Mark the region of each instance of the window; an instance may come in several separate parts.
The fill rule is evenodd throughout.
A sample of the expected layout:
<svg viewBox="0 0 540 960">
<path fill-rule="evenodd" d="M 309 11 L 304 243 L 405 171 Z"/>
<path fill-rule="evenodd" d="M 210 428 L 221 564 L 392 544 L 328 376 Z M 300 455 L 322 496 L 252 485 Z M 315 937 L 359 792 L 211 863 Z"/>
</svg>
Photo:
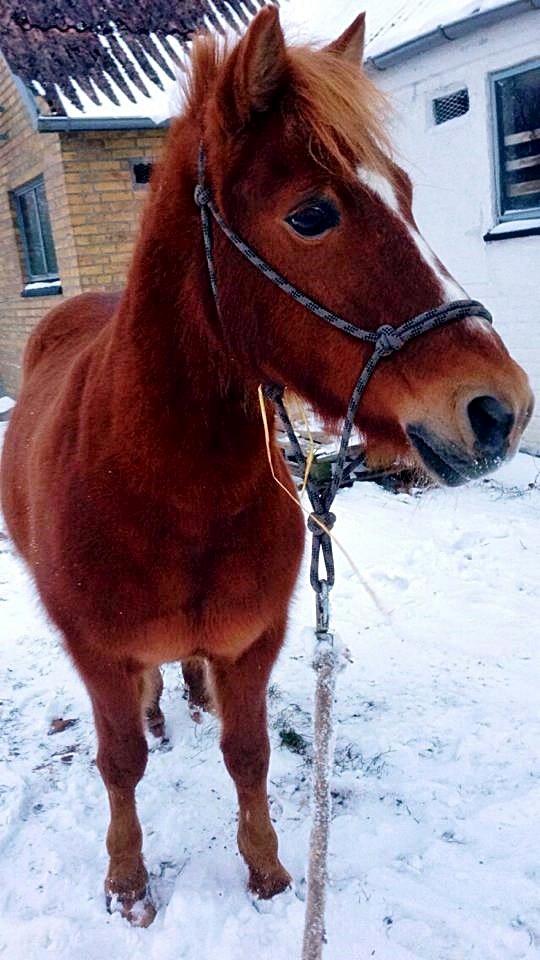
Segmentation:
<svg viewBox="0 0 540 960">
<path fill-rule="evenodd" d="M 150 161 L 142 159 L 132 160 L 131 159 L 130 164 L 132 180 L 132 184 L 135 189 L 146 186 L 149 184 L 151 178 L 153 165 Z"/>
<path fill-rule="evenodd" d="M 465 114 L 469 111 L 469 93 L 467 88 L 463 88 L 451 94 L 440 97 L 433 100 L 433 112 L 435 124 L 439 125 Z"/>
<path fill-rule="evenodd" d="M 26 279 L 30 286 L 40 282 L 46 285 L 51 281 L 58 281 L 58 269 L 43 178 L 41 176 L 13 191 L 13 195 L 24 259 Z M 56 288 L 53 292 L 59 292 Z"/>
<path fill-rule="evenodd" d="M 495 147 L 499 220 L 511 220 L 540 217 L 540 62 L 521 66 L 492 75 L 492 87 L 496 138 Z"/>
</svg>

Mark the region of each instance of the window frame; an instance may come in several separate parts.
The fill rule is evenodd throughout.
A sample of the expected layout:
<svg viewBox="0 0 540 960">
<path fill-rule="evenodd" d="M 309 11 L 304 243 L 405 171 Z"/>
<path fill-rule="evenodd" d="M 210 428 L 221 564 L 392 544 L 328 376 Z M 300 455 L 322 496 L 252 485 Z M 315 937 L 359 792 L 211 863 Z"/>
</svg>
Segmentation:
<svg viewBox="0 0 540 960">
<path fill-rule="evenodd" d="M 44 176 L 40 174 L 11 191 L 15 208 L 17 226 L 23 254 L 25 273 L 24 279 L 26 284 L 49 283 L 54 280 L 60 282 L 57 257 L 50 219 Z M 52 252 L 56 265 L 56 270 L 38 274 L 32 273 L 29 246 L 29 240 L 24 222 L 21 203 L 21 198 L 32 194 L 35 207 L 36 219 L 39 230 L 39 239 L 43 260 L 46 265 L 49 260 L 39 208 L 36 197 L 36 189 L 42 185 L 51 230 Z"/>
<path fill-rule="evenodd" d="M 489 73 L 492 143 L 495 179 L 495 206 L 497 223 L 508 223 L 513 221 L 536 220 L 540 219 L 540 205 L 522 210 L 512 210 L 505 212 L 504 203 L 503 137 L 502 118 L 499 115 L 496 85 L 498 81 L 521 74 L 540 67 L 540 58 L 536 57 L 528 61 Z"/>
</svg>

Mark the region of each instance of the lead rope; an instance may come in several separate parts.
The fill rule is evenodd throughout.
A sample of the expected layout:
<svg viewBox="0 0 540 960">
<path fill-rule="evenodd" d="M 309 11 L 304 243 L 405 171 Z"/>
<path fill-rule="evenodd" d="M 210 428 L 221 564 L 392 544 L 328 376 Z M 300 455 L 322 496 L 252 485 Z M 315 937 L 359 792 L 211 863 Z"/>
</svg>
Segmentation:
<svg viewBox="0 0 540 960">
<path fill-rule="evenodd" d="M 386 324 L 373 331 L 363 330 L 328 310 L 297 288 L 269 264 L 227 224 L 213 201 L 212 194 L 205 181 L 205 154 L 201 143 L 198 162 L 198 180 L 194 194 L 195 203 L 199 206 L 205 254 L 211 287 L 218 315 L 221 322 L 217 280 L 214 261 L 211 224 L 212 219 L 236 249 L 269 280 L 315 315 L 358 340 L 371 344 L 373 350 L 358 378 L 346 411 L 339 449 L 330 481 L 321 482 L 307 476 L 306 487 L 312 508 L 307 527 L 312 535 L 310 579 L 316 598 L 316 642 L 313 664 L 316 674 L 314 726 L 313 795 L 313 821 L 310 839 L 307 897 L 302 960 L 321 960 L 325 938 L 325 914 L 329 828 L 331 817 L 330 775 L 333 764 L 333 707 L 337 669 L 343 661 L 329 627 L 329 595 L 336 579 L 330 532 L 336 520 L 331 508 L 342 481 L 349 475 L 355 463 L 346 465 L 350 439 L 358 407 L 371 376 L 381 360 L 400 350 L 408 341 L 451 322 L 477 316 L 492 323 L 491 314 L 480 302 L 471 300 L 456 301 L 428 310 L 395 328 Z M 275 405 L 286 431 L 297 465 L 305 470 L 306 459 L 283 402 L 284 386 L 268 385 L 264 393 Z M 320 577 L 321 554 L 326 576 Z"/>
<path fill-rule="evenodd" d="M 310 836 L 306 902 L 302 954 L 302 960 L 320 960 L 326 940 L 325 923 L 326 894 L 328 875 L 327 866 L 329 837 L 331 817 L 331 801 L 330 778 L 333 767 L 334 748 L 333 711 L 337 671 L 343 660 L 334 647 L 334 639 L 331 633 L 317 629 L 313 667 L 316 673 L 314 724 L 314 749 L 312 783 L 312 824 Z M 322 602 L 328 607 L 327 601 L 328 593 L 327 588 L 321 595 Z"/>
<path fill-rule="evenodd" d="M 332 542 L 329 532 L 333 528 L 336 517 L 330 510 L 344 471 L 345 458 L 338 458 L 332 480 L 328 483 L 315 482 L 311 477 L 307 477 L 306 487 L 313 511 L 308 520 L 308 528 L 312 535 L 310 579 L 316 598 L 316 644 L 312 663 L 316 676 L 314 719 L 314 747 L 312 781 L 312 825 L 310 833 L 307 890 L 302 953 L 302 960 L 321 960 L 325 938 L 325 914 L 328 874 L 327 869 L 329 836 L 331 817 L 331 799 L 330 780 L 334 756 L 333 711 L 337 672 L 345 663 L 345 659 L 337 649 L 329 625 L 329 593 L 334 584 L 335 576 Z M 265 393 L 274 403 L 290 440 L 297 465 L 305 467 L 306 459 L 293 427 L 284 403 L 282 387 L 266 387 Z M 347 435 L 346 449 L 354 420 L 354 415 L 361 396 L 361 389 L 353 404 L 349 405 L 344 431 Z M 320 577 L 320 563 L 322 553 L 326 576 Z"/>
</svg>

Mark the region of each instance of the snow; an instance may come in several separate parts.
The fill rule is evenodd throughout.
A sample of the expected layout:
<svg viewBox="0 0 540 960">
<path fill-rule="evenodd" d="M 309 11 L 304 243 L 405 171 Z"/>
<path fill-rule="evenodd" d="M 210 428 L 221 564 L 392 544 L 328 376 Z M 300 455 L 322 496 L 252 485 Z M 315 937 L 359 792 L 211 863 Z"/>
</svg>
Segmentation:
<svg viewBox="0 0 540 960">
<path fill-rule="evenodd" d="M 504 235 L 509 232 L 518 233 L 534 230 L 540 230 L 540 218 L 528 218 L 524 220 L 506 220 L 489 229 L 489 236 L 500 235 Z"/>
<path fill-rule="evenodd" d="M 6 413 L 14 407 L 15 401 L 11 397 L 5 396 L 0 396 L 0 414 Z"/>
<path fill-rule="evenodd" d="M 508 5 L 510 0 L 433 0 L 365 0 L 360 3 L 356 0 L 334 0 L 329 11 L 327 0 L 284 0 L 281 6 L 281 18 L 290 34 L 298 33 L 304 37 L 322 40 L 328 40 L 337 36 L 351 23 L 361 10 L 365 10 L 367 15 L 367 57 L 390 49 L 442 25 L 447 25 L 453 22 L 494 8 Z"/>
<path fill-rule="evenodd" d="M 522 454 L 492 479 L 455 491 L 432 491 L 420 497 L 390 494 L 369 483 L 340 493 L 335 532 L 392 615 L 392 625 L 375 609 L 338 550 L 332 621 L 355 660 L 339 675 L 335 713 L 337 741 L 334 772 L 326 960 L 531 960 L 540 949 L 540 872 L 536 839 L 540 817 L 540 715 L 538 709 L 538 651 L 540 510 L 540 462 Z M 139 960 L 293 960 L 300 955 L 309 813 L 311 726 L 315 674 L 311 671 L 313 599 L 304 569 L 293 604 L 287 643 L 271 681 L 270 723 L 273 746 L 270 782 L 271 808 L 281 842 L 282 859 L 295 878 L 295 889 L 269 904 L 254 903 L 245 891 L 246 871 L 236 851 L 234 790 L 219 756 L 217 720 L 207 715 L 199 726 L 189 718 L 176 665 L 166 666 L 164 704 L 170 740 L 167 750 L 153 742 L 147 771 L 137 793 L 147 861 L 160 911 L 149 930 L 133 930 L 117 915 L 107 916 L 102 899 L 108 802 L 94 763 L 95 743 L 88 697 L 38 605 L 27 574 L 6 539 L 0 538 L 0 685 L 2 696 L 0 791 L 0 953 L 29 960 L 115 957 Z M 295 730 L 300 753 L 281 745 L 280 731 Z M 47 735 L 52 719 L 77 719 L 65 732 Z"/>
<path fill-rule="evenodd" d="M 169 77 L 157 61 L 147 54 L 149 60 L 162 85 L 163 90 L 144 72 L 140 64 L 115 24 L 111 22 L 114 36 L 132 65 L 147 92 L 146 97 L 132 81 L 120 60 L 115 56 L 109 40 L 106 36 L 100 34 L 99 39 L 113 61 L 132 95 L 133 99 L 129 98 L 108 73 L 107 79 L 119 102 L 115 104 L 93 83 L 94 90 L 99 103 L 95 104 L 80 86 L 74 77 L 70 81 L 83 107 L 82 111 L 72 103 L 67 93 L 57 85 L 57 92 L 66 116 L 75 118 L 90 117 L 100 118 L 107 117 L 116 117 L 131 118 L 144 116 L 152 119 L 157 124 L 163 122 L 177 111 L 180 70 L 164 50 L 163 46 L 158 40 L 158 48 L 174 72 L 174 78 Z M 175 41 L 174 48 L 178 53 L 178 45 Z M 187 52 L 183 51 L 184 58 Z"/>
<path fill-rule="evenodd" d="M 415 0 L 405 5 L 399 5 L 399 9 L 391 18 L 379 35 L 374 37 L 367 51 L 368 57 L 384 52 L 438 28 L 440 26 L 446 27 L 453 23 L 496 8 L 507 6 L 511 0 L 475 0 L 467 2 L 462 0 Z"/>
<path fill-rule="evenodd" d="M 354 19 L 363 8 L 367 14 L 367 57 L 380 53 L 437 27 L 488 9 L 507 5 L 509 0 L 398 0 L 334 0 L 330 6 L 327 0 L 282 0 L 280 7 L 281 18 L 287 37 L 293 41 L 312 41 L 325 42 L 338 36 Z M 72 103 L 66 91 L 57 86 L 57 93 L 66 116 L 73 118 L 124 118 L 147 117 L 160 124 L 179 111 L 181 103 L 178 78 L 183 70 L 173 63 L 157 37 L 151 36 L 176 75 L 172 80 L 157 62 L 148 55 L 164 89 L 153 82 L 144 71 L 119 30 L 111 22 L 116 38 L 138 74 L 147 92 L 147 96 L 133 84 L 120 61 L 115 56 L 105 35 L 100 35 L 100 41 L 114 61 L 133 97 L 132 101 L 107 73 L 107 78 L 119 102 L 115 103 L 101 90 L 94 86 L 98 104 L 94 103 L 73 77 L 70 81 L 82 105 L 82 110 Z M 213 5 L 212 10 L 221 30 L 225 35 L 236 36 L 232 28 Z M 182 48 L 175 37 L 167 37 L 168 41 L 180 55 L 183 64 L 189 57 L 190 43 Z M 217 28 L 207 16 L 205 25 L 210 31 Z M 241 31 L 245 26 L 238 20 L 237 28 Z M 34 80 L 34 85 L 38 93 L 39 83 Z"/>
<path fill-rule="evenodd" d="M 32 84 L 36 93 L 40 96 L 46 96 L 46 92 L 43 86 L 39 81 L 33 79 Z"/>
<path fill-rule="evenodd" d="M 53 280 L 43 280 L 27 282 L 25 285 L 24 290 L 27 291 L 46 288 L 60 287 L 60 280 L 55 279 Z"/>
</svg>

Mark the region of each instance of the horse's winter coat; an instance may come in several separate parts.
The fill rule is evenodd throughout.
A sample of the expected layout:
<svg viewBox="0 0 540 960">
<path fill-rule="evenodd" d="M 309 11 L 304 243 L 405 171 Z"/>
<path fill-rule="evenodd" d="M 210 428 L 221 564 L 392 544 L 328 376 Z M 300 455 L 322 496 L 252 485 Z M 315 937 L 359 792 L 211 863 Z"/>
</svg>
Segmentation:
<svg viewBox="0 0 540 960">
<path fill-rule="evenodd" d="M 155 175 L 125 289 L 122 295 L 84 294 L 51 311 L 32 334 L 26 351 L 22 391 L 7 433 L 2 465 L 3 507 L 13 540 L 29 566 L 46 610 L 59 629 L 91 696 L 99 741 L 98 764 L 111 801 L 106 895 L 133 922 L 147 924 L 152 918 L 134 790 L 146 766 L 145 712 L 155 733 L 162 732 L 160 663 L 181 659 L 194 700 L 207 697 L 202 658 L 222 723 L 222 752 L 239 794 L 239 848 L 248 865 L 250 888 L 268 898 L 289 884 L 268 813 L 266 783 L 269 752 L 265 700 L 268 677 L 283 640 L 288 608 L 303 547 L 303 517 L 269 475 L 257 397 L 259 382 L 285 383 L 307 398 L 330 423 L 339 421 L 369 348 L 321 322 L 264 279 L 219 235 L 214 239 L 220 296 L 219 317 L 211 294 L 194 191 L 200 141 L 206 146 L 208 176 L 216 202 L 230 223 L 285 276 L 331 310 L 364 328 L 394 325 L 456 296 L 456 284 L 419 235 L 411 210 L 412 190 L 408 178 L 391 160 L 382 130 L 383 102 L 359 67 L 364 33 L 363 16 L 326 50 L 286 47 L 274 6 L 259 13 L 244 39 L 228 53 L 209 38 L 196 41 L 185 111 L 172 127 L 163 161 Z M 472 318 L 428 334 L 380 365 L 367 389 L 358 418 L 371 463 L 421 465 L 439 474 L 446 459 L 458 458 L 464 478 L 482 463 L 486 468 L 515 449 L 532 405 L 527 380 L 492 329 Z M 283 484 L 293 484 L 275 446 L 272 455 Z"/>
</svg>

